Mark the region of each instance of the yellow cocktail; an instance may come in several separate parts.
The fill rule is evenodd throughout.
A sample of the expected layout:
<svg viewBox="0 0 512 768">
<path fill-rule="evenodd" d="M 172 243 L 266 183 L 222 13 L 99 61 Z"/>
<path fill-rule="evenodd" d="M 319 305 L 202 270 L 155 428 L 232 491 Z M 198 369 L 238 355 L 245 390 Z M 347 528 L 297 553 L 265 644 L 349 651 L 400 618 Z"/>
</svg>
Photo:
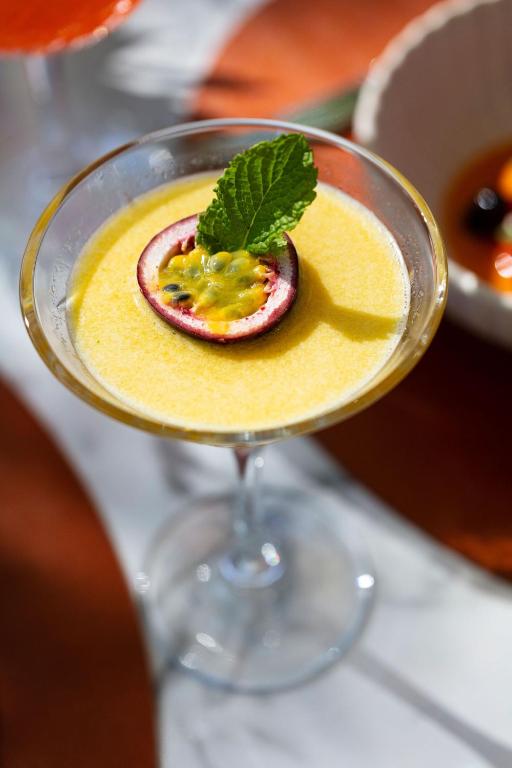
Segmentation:
<svg viewBox="0 0 512 768">
<path fill-rule="evenodd" d="M 162 188 L 134 202 L 108 221 L 88 243 L 77 265 L 71 289 L 70 312 L 76 347 L 86 366 L 108 390 L 132 407 L 158 420 L 186 428 L 226 431 L 258 430 L 285 426 L 338 407 L 353 396 L 379 371 L 395 348 L 404 327 L 409 304 L 409 282 L 402 256 L 389 232 L 368 209 L 328 185 L 320 185 L 317 196 L 292 234 L 299 256 L 299 288 L 296 303 L 277 328 L 259 338 L 222 347 L 179 333 L 154 314 L 142 295 L 136 280 L 136 264 L 147 242 L 170 223 L 207 208 L 212 196 L 216 177 L 202 176 Z"/>
</svg>

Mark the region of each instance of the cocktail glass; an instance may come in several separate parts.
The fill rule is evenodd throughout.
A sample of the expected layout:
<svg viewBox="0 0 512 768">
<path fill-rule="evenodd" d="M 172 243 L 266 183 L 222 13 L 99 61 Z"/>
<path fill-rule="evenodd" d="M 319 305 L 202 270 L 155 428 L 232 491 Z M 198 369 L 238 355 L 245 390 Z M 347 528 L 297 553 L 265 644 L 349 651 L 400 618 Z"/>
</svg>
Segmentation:
<svg viewBox="0 0 512 768">
<path fill-rule="evenodd" d="M 0 0 L 0 56 L 23 56 L 22 60 L 32 104 L 37 130 L 37 149 L 30 159 L 31 180 L 28 186 L 29 194 L 46 202 L 59 186 L 78 171 L 84 162 L 98 153 L 96 136 L 96 152 L 92 148 L 92 142 L 86 143 L 83 136 L 77 136 L 72 124 L 64 66 L 66 52 L 97 43 L 126 18 L 141 0 L 88 0 L 84 2 L 69 2 L 65 0 L 25 0 L 18 2 L 11 0 Z M 88 155 L 84 160 L 82 154 Z"/>
<path fill-rule="evenodd" d="M 262 467 L 261 446 L 297 435 L 309 433 L 345 419 L 382 397 L 408 373 L 425 351 L 440 321 L 446 298 L 446 264 L 441 237 L 427 205 L 411 185 L 384 161 L 346 140 L 319 130 L 277 121 L 250 119 L 227 119 L 192 123 L 151 134 L 127 145 L 92 164 L 65 186 L 43 213 L 30 238 L 22 265 L 21 296 L 23 314 L 30 337 L 48 367 L 65 386 L 91 405 L 125 423 L 162 436 L 234 448 L 240 475 L 239 489 L 218 497 L 193 499 L 157 535 L 138 576 L 149 625 L 170 659 L 212 683 L 239 690 L 266 692 L 299 683 L 344 655 L 363 627 L 372 601 L 375 578 L 364 546 L 344 518 L 336 501 L 323 495 L 277 487 L 266 488 L 258 482 Z M 235 154 L 261 140 L 297 130 L 305 134 L 311 144 L 321 181 L 343 190 L 371 210 L 394 236 L 407 267 L 411 288 L 410 306 L 403 335 L 387 362 L 350 400 L 318 416 L 260 431 L 210 431 L 184 428 L 154 419 L 130 406 L 105 389 L 87 370 L 75 349 L 66 310 L 72 272 L 88 239 L 114 214 L 142 194 L 195 173 L 221 171 Z"/>
</svg>

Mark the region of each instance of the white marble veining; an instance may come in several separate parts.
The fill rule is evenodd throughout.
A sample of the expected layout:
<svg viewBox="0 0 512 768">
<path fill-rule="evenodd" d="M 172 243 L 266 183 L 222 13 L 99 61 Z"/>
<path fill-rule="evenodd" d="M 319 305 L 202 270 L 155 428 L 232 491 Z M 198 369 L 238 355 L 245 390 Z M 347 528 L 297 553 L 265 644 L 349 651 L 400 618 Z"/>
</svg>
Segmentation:
<svg viewBox="0 0 512 768">
<path fill-rule="evenodd" d="M 363 639 L 346 660 L 305 686 L 274 696 L 241 696 L 212 690 L 172 669 L 156 677 L 155 688 L 159 708 L 162 768 L 181 765 L 191 768 L 269 768 L 333 767 L 362 768 L 512 768 L 512 589 L 447 551 L 409 525 L 350 479 L 309 439 L 299 439 L 268 449 L 267 479 L 335 495 L 341 511 L 359 527 L 372 552 L 379 578 L 376 607 Z M 28 227 L 27 214 L 11 212 L 0 227 L 0 364 L 2 373 L 50 430 L 89 491 L 105 523 L 129 584 L 133 585 L 151 536 L 191 492 L 225 489 L 232 481 L 235 469 L 226 450 L 163 441 L 107 419 L 75 398 L 53 379 L 32 348 L 22 326 L 17 301 L 15 250 L 20 248 Z M 4 209 L 9 204 L 5 173 L 0 176 L 0 195 Z M 218 42 L 229 27 L 227 22 L 214 40 Z M 0 150 L 2 168 L 12 167 Z M 205 5 L 197 0 L 189 0 L 189 8 Z"/>
</svg>

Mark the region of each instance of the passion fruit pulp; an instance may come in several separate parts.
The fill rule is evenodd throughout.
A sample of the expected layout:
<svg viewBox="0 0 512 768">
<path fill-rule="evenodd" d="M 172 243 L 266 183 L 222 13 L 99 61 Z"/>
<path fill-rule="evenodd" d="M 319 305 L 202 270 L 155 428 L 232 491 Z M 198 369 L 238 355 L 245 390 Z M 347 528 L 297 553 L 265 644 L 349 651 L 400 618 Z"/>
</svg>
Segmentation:
<svg viewBox="0 0 512 768">
<path fill-rule="evenodd" d="M 209 254 L 196 243 L 198 214 L 177 221 L 157 234 L 148 244 L 140 256 L 137 267 L 137 278 L 142 293 L 155 312 L 172 326 L 192 336 L 213 342 L 226 343 L 253 338 L 267 332 L 277 324 L 292 305 L 296 295 L 298 278 L 298 262 L 296 250 L 290 238 L 285 234 L 286 246 L 275 253 L 258 256 L 242 251 Z"/>
</svg>

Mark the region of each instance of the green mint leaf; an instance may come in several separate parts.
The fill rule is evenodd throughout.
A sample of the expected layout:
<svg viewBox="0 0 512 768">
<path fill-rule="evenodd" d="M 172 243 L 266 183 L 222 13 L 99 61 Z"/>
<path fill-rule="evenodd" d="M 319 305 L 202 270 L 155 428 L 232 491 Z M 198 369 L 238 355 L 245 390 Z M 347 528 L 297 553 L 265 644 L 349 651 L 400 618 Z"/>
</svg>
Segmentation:
<svg viewBox="0 0 512 768">
<path fill-rule="evenodd" d="M 314 165 L 312 152 L 303 134 L 280 135 L 274 140 L 260 142 L 232 159 L 216 186 L 216 197 L 199 219 L 196 240 L 210 252 L 227 251 L 245 249 L 255 254 L 265 254 L 286 244 L 282 233 L 293 229 L 298 223 L 306 208 L 316 197 L 317 170 Z"/>
</svg>

